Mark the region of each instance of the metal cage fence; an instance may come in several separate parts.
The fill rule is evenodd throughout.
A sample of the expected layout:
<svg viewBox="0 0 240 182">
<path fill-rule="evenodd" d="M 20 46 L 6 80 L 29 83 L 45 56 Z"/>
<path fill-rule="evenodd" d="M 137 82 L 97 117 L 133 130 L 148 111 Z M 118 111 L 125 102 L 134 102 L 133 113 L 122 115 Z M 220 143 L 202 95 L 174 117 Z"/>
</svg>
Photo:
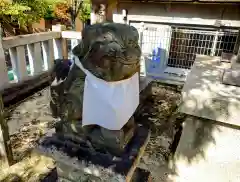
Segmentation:
<svg viewBox="0 0 240 182">
<path fill-rule="evenodd" d="M 152 26 L 145 25 L 142 38 L 140 43 L 141 43 L 143 54 L 148 54 L 154 57 L 159 57 L 159 60 L 165 61 L 167 66 L 177 68 L 190 69 L 195 60 L 197 54 L 207 55 L 212 56 L 220 56 L 224 53 L 233 53 L 236 43 L 238 39 L 238 30 L 228 29 L 215 30 L 211 29 L 207 29 L 191 27 L 181 27 L 165 25 L 158 25 Z"/>
</svg>

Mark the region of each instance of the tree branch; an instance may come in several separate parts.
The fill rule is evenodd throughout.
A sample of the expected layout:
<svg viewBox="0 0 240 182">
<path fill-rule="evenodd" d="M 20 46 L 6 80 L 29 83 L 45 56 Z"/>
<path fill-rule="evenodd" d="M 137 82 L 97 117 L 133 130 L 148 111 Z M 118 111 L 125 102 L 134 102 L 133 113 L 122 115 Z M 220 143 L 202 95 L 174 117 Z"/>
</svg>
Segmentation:
<svg viewBox="0 0 240 182">
<path fill-rule="evenodd" d="M 77 17 L 82 7 L 83 1 L 81 0 L 81 1 L 78 6 L 76 10 L 77 10 L 75 14 L 75 19 Z"/>
</svg>

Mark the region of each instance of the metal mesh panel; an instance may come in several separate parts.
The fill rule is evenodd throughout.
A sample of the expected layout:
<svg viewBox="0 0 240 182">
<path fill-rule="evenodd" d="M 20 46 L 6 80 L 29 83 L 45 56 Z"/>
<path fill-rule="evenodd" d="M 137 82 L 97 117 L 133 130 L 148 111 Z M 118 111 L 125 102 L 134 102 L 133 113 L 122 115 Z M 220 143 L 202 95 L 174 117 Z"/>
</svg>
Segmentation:
<svg viewBox="0 0 240 182">
<path fill-rule="evenodd" d="M 217 56 L 221 56 L 223 52 L 226 53 L 233 53 L 234 48 L 236 43 L 237 43 L 238 36 L 238 32 L 226 31 L 224 32 L 221 33 L 223 34 L 218 35 L 217 39 L 216 50 L 214 55 Z"/>
<path fill-rule="evenodd" d="M 152 27 L 146 27 L 144 31 L 143 32 L 143 38 L 141 43 L 142 47 L 142 50 L 144 54 L 148 54 L 150 53 L 152 55 L 156 54 L 157 57 L 157 49 L 160 48 L 165 51 L 168 56 L 170 46 L 171 36 L 172 31 L 170 26 L 166 26 L 162 25 L 164 26 Z"/>
<path fill-rule="evenodd" d="M 233 53 L 234 47 L 236 43 L 238 32 L 236 31 L 222 31 L 200 30 L 195 30 L 179 28 L 172 28 L 171 47 L 168 61 L 167 65 L 169 66 L 183 68 L 187 68 L 187 69 L 191 67 L 196 57 L 196 54 L 206 55 L 213 56 L 220 56 L 224 52 L 229 53 Z"/>
<path fill-rule="evenodd" d="M 213 56 L 221 56 L 222 53 L 233 53 L 234 48 L 237 40 L 238 31 L 234 30 L 223 30 L 219 31 L 210 29 L 199 29 L 192 27 L 181 27 L 162 25 L 145 25 L 145 29 L 143 32 L 143 37 L 141 41 L 142 49 L 144 54 L 149 54 L 159 56 L 163 58 L 161 61 L 165 60 L 168 66 L 177 68 L 190 69 L 195 60 L 197 54 Z M 159 54 L 156 50 L 160 48 L 163 53 Z"/>
<path fill-rule="evenodd" d="M 196 54 L 211 55 L 214 37 L 215 37 L 215 32 L 213 31 L 193 30 L 180 28 L 174 28 L 176 27 L 172 28 L 171 47 L 169 57 L 167 64 L 169 66 L 181 68 L 190 68 L 192 65 L 196 57 Z"/>
</svg>

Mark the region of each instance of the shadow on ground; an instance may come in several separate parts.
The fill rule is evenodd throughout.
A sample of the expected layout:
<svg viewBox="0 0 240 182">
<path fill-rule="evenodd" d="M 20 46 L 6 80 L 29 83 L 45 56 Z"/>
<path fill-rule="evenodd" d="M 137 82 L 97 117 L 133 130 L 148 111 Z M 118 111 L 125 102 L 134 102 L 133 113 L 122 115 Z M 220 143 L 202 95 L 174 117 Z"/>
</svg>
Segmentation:
<svg viewBox="0 0 240 182">
<path fill-rule="evenodd" d="M 48 89 L 44 89 L 36 93 L 25 100 L 19 103 L 13 107 L 6 108 L 5 115 L 6 120 L 8 124 L 9 131 L 11 144 L 13 152 L 14 160 L 19 161 L 25 156 L 37 145 L 37 141 L 50 129 L 54 128 L 55 119 L 51 115 L 49 105 L 49 100 Z"/>
<path fill-rule="evenodd" d="M 233 128 L 237 128 L 229 124 L 217 123 L 211 120 L 195 117 L 178 112 L 178 108 L 181 103 L 181 89 L 174 86 L 165 85 L 155 82 L 153 85 L 153 93 L 147 100 L 138 119 L 139 122 L 151 129 L 152 133 L 151 140 L 148 145 L 146 153 L 141 162 L 140 167 L 145 168 L 152 172 L 155 181 L 158 182 L 166 181 L 170 182 L 174 182 L 174 176 L 178 176 L 177 161 L 183 160 L 190 164 L 196 159 L 198 160 L 205 159 L 205 152 L 207 147 L 217 144 L 214 137 L 215 133 L 221 133 L 220 126 L 224 125 Z M 189 109 L 196 110 L 200 113 L 203 112 L 216 119 L 224 104 L 226 119 L 229 117 L 229 107 L 228 102 L 220 103 L 215 104 L 214 109 L 211 104 L 216 101 L 212 100 L 209 101 L 210 104 L 205 103 L 204 108 L 198 104 L 198 101 L 191 98 L 194 103 Z M 196 89 L 211 89 L 211 85 L 209 85 L 208 78 L 213 73 L 209 72 L 203 72 L 201 76 L 203 83 L 194 83 Z M 187 140 L 184 141 L 180 140 L 181 136 Z M 182 130 L 187 132 L 183 133 L 182 134 Z M 187 95 L 191 93 L 184 93 Z"/>
</svg>

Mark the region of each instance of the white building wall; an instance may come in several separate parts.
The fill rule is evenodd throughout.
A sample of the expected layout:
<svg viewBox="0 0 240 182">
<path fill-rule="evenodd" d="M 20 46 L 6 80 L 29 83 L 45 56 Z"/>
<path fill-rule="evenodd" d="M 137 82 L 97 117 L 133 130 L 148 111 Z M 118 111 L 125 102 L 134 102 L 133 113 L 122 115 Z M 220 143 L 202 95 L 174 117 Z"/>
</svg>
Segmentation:
<svg viewBox="0 0 240 182">
<path fill-rule="evenodd" d="M 120 20 L 121 18 L 122 9 L 126 9 L 128 12 L 128 21 L 137 21 L 154 22 L 184 24 L 188 24 L 208 25 L 213 26 L 220 22 L 221 20 L 221 24 L 225 26 L 240 27 L 240 5 L 229 5 L 199 4 L 159 4 L 151 4 L 143 3 L 145 4 L 135 3 L 120 3 L 118 6 L 118 10 L 114 13 L 115 18 L 120 15 Z"/>
</svg>

